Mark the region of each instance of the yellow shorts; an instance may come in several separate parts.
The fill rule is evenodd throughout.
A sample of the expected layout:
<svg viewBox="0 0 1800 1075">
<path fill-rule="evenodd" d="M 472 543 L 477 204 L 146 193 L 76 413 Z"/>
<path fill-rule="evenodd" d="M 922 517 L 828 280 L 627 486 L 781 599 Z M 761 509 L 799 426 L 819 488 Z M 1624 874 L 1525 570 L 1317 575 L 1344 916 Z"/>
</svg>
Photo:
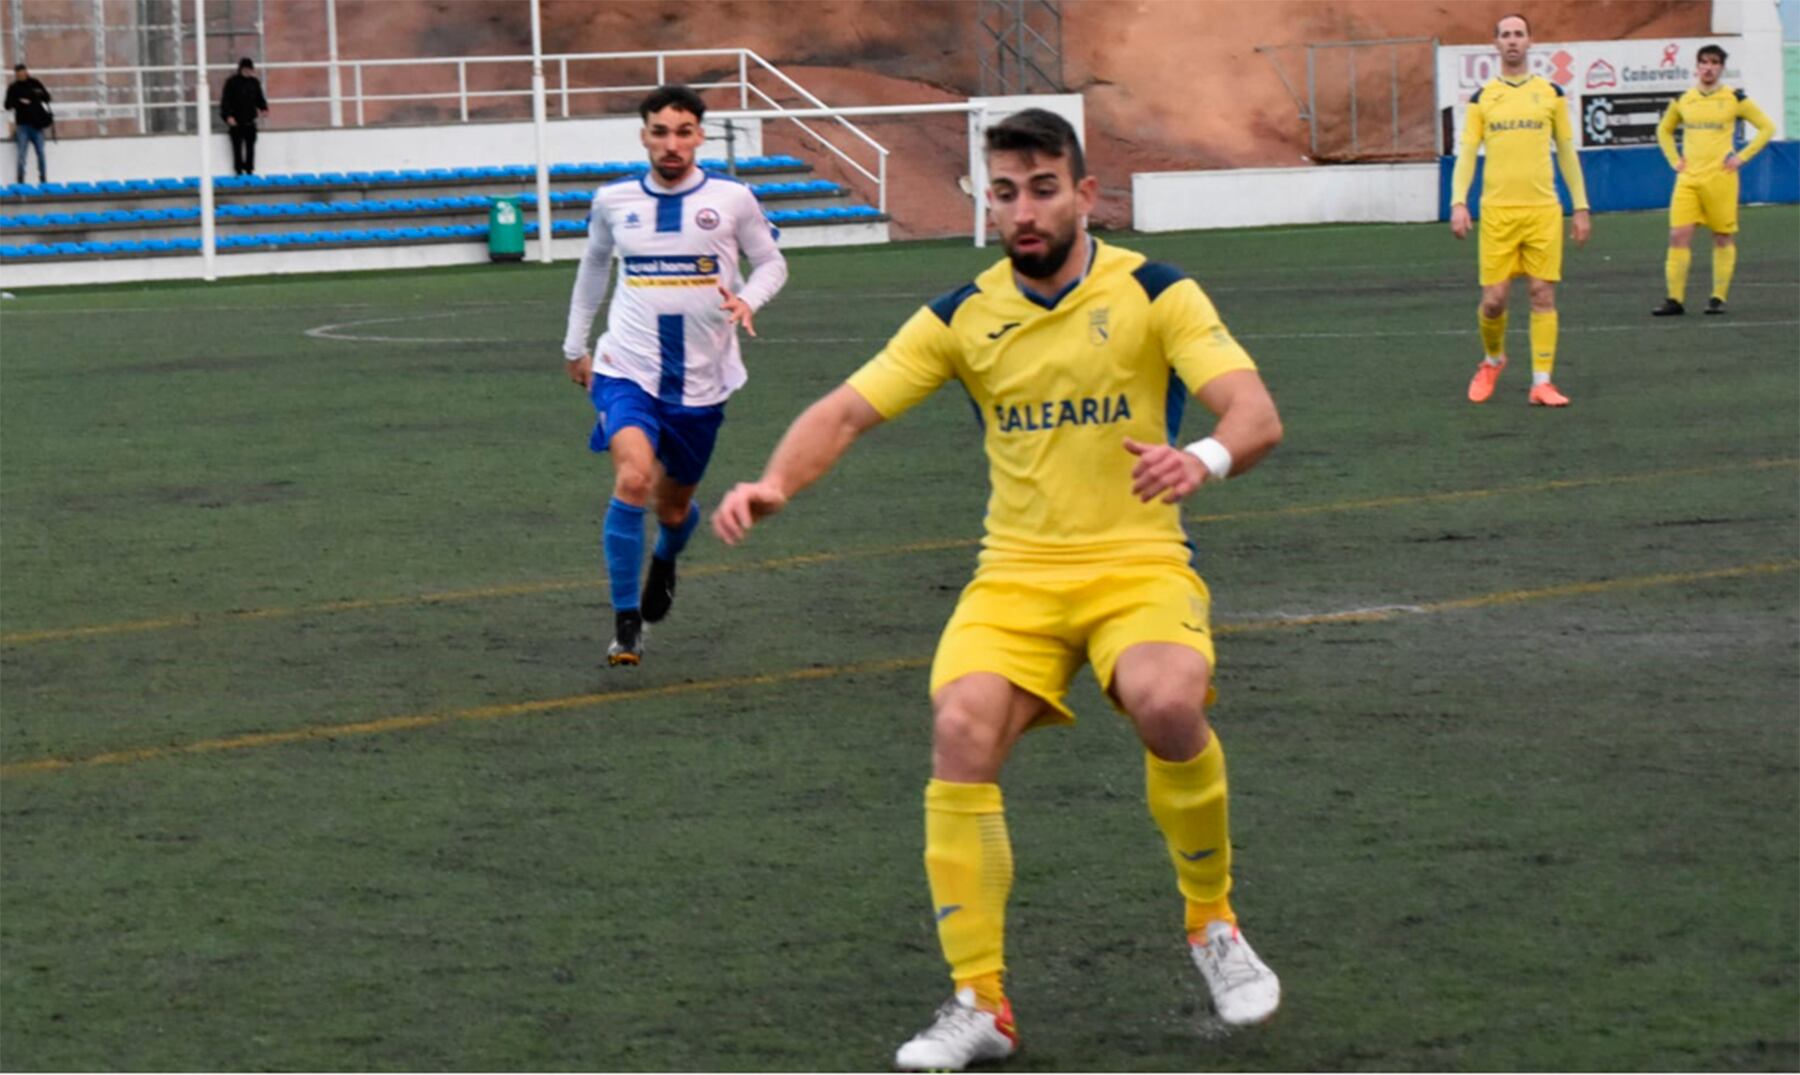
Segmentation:
<svg viewBox="0 0 1800 1075">
<path fill-rule="evenodd" d="M 1715 234 L 1735 234 L 1738 230 L 1738 212 L 1740 177 L 1738 173 L 1721 171 L 1716 175 L 1697 181 L 1678 178 L 1674 188 L 1669 211 L 1671 229 L 1697 224 L 1705 226 Z"/>
<path fill-rule="evenodd" d="M 1485 287 L 1504 282 L 1522 273 L 1546 281 L 1560 281 L 1563 249 L 1563 219 L 1560 206 L 1528 207 L 1483 207 L 1479 227 L 1480 284 Z"/>
<path fill-rule="evenodd" d="M 1039 718 L 1037 724 L 1073 722 L 1073 714 L 1065 699 L 1069 684 L 1084 660 L 1091 664 L 1103 689 L 1109 688 L 1119 656 L 1133 644 L 1161 642 L 1184 645 L 1202 654 L 1211 670 L 1215 659 L 1210 624 L 1210 592 L 1197 574 L 1185 564 L 1147 562 L 1094 569 L 983 569 L 965 588 L 938 644 L 931 672 L 931 692 L 969 673 L 993 672 L 1048 702 L 1056 711 Z M 1216 695 L 1209 682 L 1207 702 Z"/>
</svg>

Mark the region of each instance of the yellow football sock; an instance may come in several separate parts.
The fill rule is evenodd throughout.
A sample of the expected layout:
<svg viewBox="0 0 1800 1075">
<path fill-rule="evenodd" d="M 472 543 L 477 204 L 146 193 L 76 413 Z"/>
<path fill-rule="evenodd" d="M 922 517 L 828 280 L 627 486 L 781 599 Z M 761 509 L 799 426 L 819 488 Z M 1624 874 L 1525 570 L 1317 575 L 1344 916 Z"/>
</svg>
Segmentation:
<svg viewBox="0 0 1800 1075">
<path fill-rule="evenodd" d="M 1714 246 L 1712 267 L 1713 273 L 1712 297 L 1718 298 L 1722 302 L 1726 301 L 1737 258 L 1737 251 L 1735 243 L 1725 246 Z"/>
<path fill-rule="evenodd" d="M 1558 314 L 1554 311 L 1534 311 L 1530 315 L 1529 331 L 1534 379 L 1540 374 L 1547 380 L 1553 371 L 1556 354 L 1558 330 Z"/>
<path fill-rule="evenodd" d="M 1481 313 L 1478 308 L 1478 324 L 1485 355 L 1491 359 L 1497 359 L 1504 354 L 1508 315 L 1504 308 L 1497 317 L 1490 318 Z"/>
<path fill-rule="evenodd" d="M 1213 734 L 1200 754 L 1184 762 L 1169 762 L 1146 752 L 1146 795 L 1151 813 L 1165 837 L 1181 891 L 1187 903 L 1185 919 L 1189 933 L 1203 928 L 1207 922 L 1221 918 L 1234 920 L 1227 897 L 1231 886 L 1231 859 L 1225 755 L 1217 734 Z"/>
<path fill-rule="evenodd" d="M 1004 1002 L 1001 986 L 1005 911 L 1013 876 L 1012 855 L 999 785 L 990 783 L 958 783 L 932 779 L 926 787 L 926 870 L 937 920 L 940 944 L 957 988 L 973 987 L 982 1006 L 998 1010 Z"/>
<path fill-rule="evenodd" d="M 1665 268 L 1667 296 L 1678 302 L 1685 302 L 1685 288 L 1691 261 L 1691 248 L 1669 247 L 1667 253 Z"/>
</svg>

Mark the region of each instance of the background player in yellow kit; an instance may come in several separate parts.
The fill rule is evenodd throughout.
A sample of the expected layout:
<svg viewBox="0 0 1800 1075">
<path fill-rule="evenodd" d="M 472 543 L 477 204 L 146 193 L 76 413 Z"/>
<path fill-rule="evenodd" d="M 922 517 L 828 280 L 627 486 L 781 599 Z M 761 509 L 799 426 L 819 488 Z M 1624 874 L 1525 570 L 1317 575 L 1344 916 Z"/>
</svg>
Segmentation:
<svg viewBox="0 0 1800 1075">
<path fill-rule="evenodd" d="M 1458 240 L 1466 237 L 1472 222 L 1466 199 L 1474 176 L 1477 148 L 1486 147 L 1479 241 L 1481 297 L 1477 321 L 1486 356 L 1469 384 L 1468 399 L 1479 404 L 1488 400 L 1506 363 L 1505 344 L 1508 294 L 1513 276 L 1526 275 L 1531 307 L 1530 328 L 1533 380 L 1528 399 L 1532 405 L 1563 407 L 1570 401 L 1552 382 L 1558 331 L 1555 290 L 1562 268 L 1561 209 L 1551 170 L 1550 147 L 1554 140 L 1557 159 L 1574 208 L 1570 235 L 1584 245 L 1591 229 L 1587 196 L 1562 89 L 1527 70 L 1531 31 L 1524 15 L 1510 15 L 1498 20 L 1495 36 L 1503 73 L 1482 86 L 1470 100 L 1452 181 L 1451 231 Z"/>
<path fill-rule="evenodd" d="M 794 421 L 757 481 L 738 485 L 719 503 L 712 526 L 730 544 L 826 472 L 862 433 L 917 404 L 947 381 L 959 380 L 979 408 L 992 488 L 979 564 L 940 639 L 931 674 L 933 774 L 926 788 L 926 872 L 954 994 L 893 1059 L 904 1070 L 952 1070 L 1013 1055 L 1019 1038 L 1002 985 L 1004 917 L 1014 875 L 999 781 L 1003 764 L 1026 730 L 1073 719 L 1065 697 L 1071 678 L 1085 661 L 1145 746 L 1147 800 L 1177 874 L 1190 953 L 1225 1023 L 1265 1021 L 1280 1003 L 1279 979 L 1242 938 L 1229 900 L 1231 861 L 1224 754 L 1204 715 L 1214 660 L 1207 588 L 1194 569 L 1176 503 L 1203 485 L 1249 469 L 1280 441 L 1282 424 L 1261 377 L 1198 286 L 1176 268 L 1090 238 L 1085 223 L 1099 192 L 1071 126 L 1053 113 L 1033 108 L 986 131 L 989 200 L 1008 257 L 918 311 L 874 359 Z M 1188 392 L 1218 417 L 1212 435 L 1185 449 L 1171 445 Z"/>
<path fill-rule="evenodd" d="M 1670 105 L 1658 125 L 1658 141 L 1677 177 L 1670 205 L 1670 236 L 1665 268 L 1667 289 L 1665 302 L 1651 312 L 1656 316 L 1682 315 L 1695 225 L 1705 224 L 1713 234 L 1713 283 L 1705 314 L 1724 314 L 1736 257 L 1735 236 L 1738 230 L 1739 169 L 1768 143 L 1774 132 L 1774 122 L 1740 89 L 1733 89 L 1722 82 L 1727 54 L 1717 44 L 1704 45 L 1696 55 L 1697 84 Z M 1757 134 L 1741 151 L 1734 151 L 1734 135 L 1741 119 L 1755 126 Z M 1674 137 L 1678 127 L 1682 132 L 1682 145 L 1678 153 Z"/>
</svg>

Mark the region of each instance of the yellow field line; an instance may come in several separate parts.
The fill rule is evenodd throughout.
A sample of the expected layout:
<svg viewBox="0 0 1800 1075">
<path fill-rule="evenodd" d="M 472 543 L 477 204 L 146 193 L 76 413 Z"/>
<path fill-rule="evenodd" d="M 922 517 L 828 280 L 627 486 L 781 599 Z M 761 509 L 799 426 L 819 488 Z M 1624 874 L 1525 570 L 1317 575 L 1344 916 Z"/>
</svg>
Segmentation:
<svg viewBox="0 0 1800 1075">
<path fill-rule="evenodd" d="M 261 621 L 317 615 L 606 588 L 603 579 L 587 578 L 576 580 L 553 580 L 380 598 L 348 599 L 302 606 L 189 614 L 64 628 L 35 629 L 0 633 L 0 645 L 15 646 L 235 622 Z M 1596 478 L 1551 480 L 1496 488 L 1374 498 L 1218 514 L 1185 516 L 1192 523 L 1213 523 L 1262 518 L 1300 516 L 1477 499 L 1697 476 L 1737 469 L 1764 469 L 1800 466 L 1800 458 L 1773 458 L 1734 463 Z M 689 577 L 750 572 L 977 546 L 978 539 L 953 538 L 861 549 L 802 554 L 753 562 L 700 565 L 684 570 Z"/>
<path fill-rule="evenodd" d="M 0 765 L 0 778 L 94 766 L 121 765 L 185 755 L 196 755 L 420 729 L 462 722 L 500 719 L 647 699 L 923 668 L 930 664 L 931 657 L 919 656 L 613 691 L 345 723 L 306 726 L 292 730 L 199 740 L 189 743 L 106 752 L 81 758 L 50 758 Z M 1222 624 L 1214 629 L 1217 635 L 1247 634 L 1309 626 L 1380 622 L 1411 616 L 1712 580 L 1782 573 L 1800 569 L 1800 558 L 1681 573 L 1670 573 L 1497 592 L 1424 604 Z"/>
</svg>

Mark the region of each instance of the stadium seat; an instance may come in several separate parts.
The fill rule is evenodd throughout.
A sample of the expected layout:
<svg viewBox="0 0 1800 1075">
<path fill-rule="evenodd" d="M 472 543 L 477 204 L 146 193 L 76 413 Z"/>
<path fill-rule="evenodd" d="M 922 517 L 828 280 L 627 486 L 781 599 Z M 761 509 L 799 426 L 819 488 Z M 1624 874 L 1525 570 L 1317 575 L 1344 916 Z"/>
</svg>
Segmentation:
<svg viewBox="0 0 1800 1075">
<path fill-rule="evenodd" d="M 373 182 L 373 173 L 366 171 L 351 171 L 345 173 L 347 181 L 354 184 L 364 185 Z"/>
<path fill-rule="evenodd" d="M 85 211 L 73 214 L 77 223 L 89 225 L 97 225 L 105 222 L 103 214 L 99 212 Z"/>
<path fill-rule="evenodd" d="M 58 242 L 50 245 L 51 253 L 58 255 L 79 255 L 85 253 L 85 244 L 70 242 Z"/>
<path fill-rule="evenodd" d="M 51 213 L 45 215 L 44 222 L 46 226 L 60 227 L 73 225 L 76 221 L 73 214 L 65 213 Z"/>
<path fill-rule="evenodd" d="M 104 255 L 117 252 L 117 243 L 110 241 L 91 241 L 86 244 L 88 253 Z"/>
<path fill-rule="evenodd" d="M 320 184 L 320 176 L 315 173 L 310 173 L 302 172 L 300 173 L 292 173 L 290 177 L 294 185 L 312 186 Z"/>
<path fill-rule="evenodd" d="M 0 244 L 0 258 L 22 256 L 23 247 L 11 244 Z"/>
<path fill-rule="evenodd" d="M 67 193 L 67 188 L 65 184 L 59 183 L 44 183 L 39 186 L 39 192 L 41 196 L 59 196 Z"/>
<path fill-rule="evenodd" d="M 400 181 L 400 174 L 393 170 L 378 170 L 371 173 L 371 182 L 385 184 L 392 184 Z"/>
<path fill-rule="evenodd" d="M 257 185 L 261 185 L 272 188 L 288 188 L 298 185 L 296 178 L 292 175 L 286 174 L 276 174 L 274 175 L 255 175 L 248 177 Z"/>
<path fill-rule="evenodd" d="M 125 181 L 126 191 L 137 193 L 144 193 L 154 191 L 154 181 L 148 178 L 133 178 Z"/>
<path fill-rule="evenodd" d="M 169 177 L 164 177 L 153 180 L 153 188 L 159 192 L 180 191 L 184 189 L 184 182 L 181 178 Z"/>
<path fill-rule="evenodd" d="M 317 178 L 320 185 L 343 185 L 348 182 L 346 174 L 339 172 L 320 173 Z"/>
<path fill-rule="evenodd" d="M 36 243 L 25 244 L 21 247 L 21 251 L 24 256 L 33 256 L 38 257 L 52 255 L 54 252 L 48 244 Z"/>
</svg>

